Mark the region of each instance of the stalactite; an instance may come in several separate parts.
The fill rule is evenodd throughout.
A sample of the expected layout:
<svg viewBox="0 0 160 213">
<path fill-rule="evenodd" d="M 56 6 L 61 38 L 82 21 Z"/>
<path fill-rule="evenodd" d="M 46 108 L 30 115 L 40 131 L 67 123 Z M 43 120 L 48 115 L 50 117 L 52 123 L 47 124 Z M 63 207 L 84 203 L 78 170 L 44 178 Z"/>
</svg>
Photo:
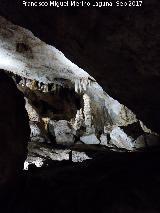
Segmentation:
<svg viewBox="0 0 160 213">
<path fill-rule="evenodd" d="M 86 91 L 88 86 L 91 86 L 91 80 L 90 80 L 87 78 L 82 78 L 80 79 L 76 79 L 75 82 L 75 92 L 79 93 L 83 93 L 81 92 L 85 93 L 85 91 Z"/>
</svg>

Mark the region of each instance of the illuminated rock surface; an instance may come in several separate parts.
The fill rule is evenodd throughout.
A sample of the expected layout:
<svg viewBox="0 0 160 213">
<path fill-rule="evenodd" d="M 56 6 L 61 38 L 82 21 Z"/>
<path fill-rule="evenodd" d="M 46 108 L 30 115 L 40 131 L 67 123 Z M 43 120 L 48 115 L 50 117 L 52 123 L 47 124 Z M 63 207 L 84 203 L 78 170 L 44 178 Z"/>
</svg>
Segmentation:
<svg viewBox="0 0 160 213">
<path fill-rule="evenodd" d="M 67 135 L 65 140 L 58 139 L 56 127 L 55 125 L 55 136 L 58 144 L 64 144 L 64 142 L 73 143 L 75 139 L 75 136 L 87 144 L 99 144 L 105 129 L 107 127 L 107 134 L 111 134 L 111 138 L 115 138 L 109 142 L 118 147 L 133 151 L 134 147 L 133 143 L 136 139 L 129 141 L 128 136 L 119 129 L 121 131 L 115 131 L 120 127 L 129 125 L 137 122 L 136 115 L 123 105 L 109 96 L 96 81 L 96 80 L 83 70 L 66 58 L 60 51 L 53 47 L 46 44 L 34 36 L 30 31 L 12 24 L 5 19 L 1 17 L 0 38 L 0 56 L 1 60 L 0 67 L 12 73 L 12 75 L 19 88 L 23 92 L 26 97 L 26 107 L 31 121 L 38 122 L 38 125 L 41 131 L 40 136 L 44 135 L 44 140 L 52 140 L 48 134 L 48 125 L 50 120 L 63 120 L 63 117 L 68 115 L 69 122 L 75 129 L 76 133 L 70 135 L 70 140 Z M 64 104 L 64 114 L 58 114 L 58 109 L 59 111 Z M 79 127 L 76 126 L 77 119 L 82 121 Z M 65 103 L 63 99 L 63 94 L 66 99 Z M 75 115 L 81 111 L 83 116 L 79 114 Z M 34 136 L 35 129 L 31 134 Z M 68 90 L 68 94 L 63 93 Z M 116 140 L 122 140 L 117 142 L 115 142 Z M 104 143 L 102 143 L 108 145 L 108 142 Z"/>
</svg>

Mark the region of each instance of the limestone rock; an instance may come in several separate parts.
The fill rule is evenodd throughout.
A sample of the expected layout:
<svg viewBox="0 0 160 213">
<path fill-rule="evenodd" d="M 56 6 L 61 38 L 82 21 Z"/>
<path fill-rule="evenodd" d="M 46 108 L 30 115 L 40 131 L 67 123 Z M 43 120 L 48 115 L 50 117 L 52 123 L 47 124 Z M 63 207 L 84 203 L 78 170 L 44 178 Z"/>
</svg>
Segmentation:
<svg viewBox="0 0 160 213">
<path fill-rule="evenodd" d="M 134 139 L 132 137 L 128 136 L 127 135 L 121 128 L 117 127 L 113 129 L 110 135 L 111 139 L 111 143 L 117 147 L 120 148 L 129 150 L 133 150 L 134 144 Z"/>
<path fill-rule="evenodd" d="M 69 160 L 69 154 L 70 150 L 66 149 L 64 150 L 60 149 L 56 149 L 51 146 L 51 145 L 43 143 L 40 143 L 36 141 L 37 142 L 30 142 L 28 145 L 28 156 L 24 164 L 24 169 L 27 170 L 29 165 L 34 165 L 37 167 L 41 167 L 46 164 L 47 161 L 49 160 L 56 161 Z"/>
<path fill-rule="evenodd" d="M 51 84 L 56 84 L 58 88 L 60 84 L 66 88 L 71 87 L 80 95 L 83 95 L 84 103 L 84 116 L 86 127 L 86 133 L 89 134 L 95 133 L 99 139 L 101 134 L 102 134 L 106 123 L 125 125 L 128 123 L 132 123 L 137 117 L 126 108 L 123 111 L 123 105 L 111 98 L 102 88 L 96 81 L 96 80 L 85 71 L 73 63 L 63 55 L 64 54 L 54 47 L 48 45 L 37 38 L 29 31 L 13 24 L 0 16 L 0 58 L 1 60 L 0 67 L 20 76 L 22 79 L 22 85 L 27 86 L 31 89 L 32 88 L 36 89 L 38 84 L 41 89 L 43 94 L 43 104 L 46 99 L 47 93 Z M 37 119 L 36 113 L 28 107 L 31 115 Z M 53 105 L 49 104 L 49 106 L 45 103 L 45 108 Z M 94 126 L 95 132 L 93 131 L 92 126 Z M 60 109 L 62 105 L 58 105 Z M 38 83 L 35 85 L 35 80 Z M 62 95 L 65 93 L 62 90 Z M 62 118 L 58 119 L 62 121 Z M 13 63 L 8 63 L 9 61 Z M 72 101 L 72 99 L 68 99 Z M 65 107 L 67 109 L 66 104 Z"/>
<path fill-rule="evenodd" d="M 157 147 L 160 146 L 160 140 L 158 135 L 152 132 L 149 133 L 144 132 L 140 123 L 141 122 L 136 122 L 127 126 L 121 127 L 122 128 L 118 127 L 113 128 L 113 129 L 110 134 L 111 139 L 109 143 L 112 144 L 117 147 L 120 148 L 132 151 L 136 151 L 138 149 L 146 149 L 151 148 L 157 146 Z M 148 132 L 148 130 L 146 131 Z M 107 145 L 108 147 L 108 144 Z"/>
<path fill-rule="evenodd" d="M 74 138 L 75 131 L 73 129 L 66 120 L 58 120 L 60 121 L 55 122 L 57 121 L 50 121 L 49 126 L 49 131 L 54 137 L 55 135 L 56 143 L 58 144 L 69 145 L 73 144 L 75 139 Z"/>
<path fill-rule="evenodd" d="M 46 138 L 41 128 L 40 127 L 40 123 L 38 126 L 38 123 L 34 122 L 30 122 L 30 127 L 31 131 L 30 138 L 31 141 L 44 142 L 46 141 Z"/>
<path fill-rule="evenodd" d="M 25 97 L 26 103 L 25 107 L 29 116 L 30 121 L 35 121 L 39 122 L 40 121 L 40 117 L 38 113 L 37 112 L 29 102 L 30 101 L 26 98 Z"/>
<path fill-rule="evenodd" d="M 103 145 L 108 146 L 109 144 L 109 140 L 108 142 L 107 135 L 106 134 L 102 134 L 100 138 L 100 142 L 101 140 L 100 144 Z"/>
<path fill-rule="evenodd" d="M 84 101 L 83 112 L 79 114 L 79 117 L 83 118 L 85 122 L 78 121 L 77 126 L 80 122 L 86 129 L 82 139 L 89 144 L 96 144 L 100 143 L 100 138 L 104 131 L 105 126 L 110 126 L 111 131 L 110 131 L 113 143 L 120 147 L 124 148 L 126 146 L 127 149 L 132 150 L 133 146 L 132 141 L 136 141 L 136 138 L 132 138 L 122 130 L 119 127 L 127 126 L 138 121 L 135 114 L 125 106 L 112 98 L 103 89 L 96 81 L 96 80 L 85 71 L 76 65 L 64 56 L 63 53 L 54 47 L 48 45 L 37 38 L 29 31 L 13 24 L 0 16 L 0 68 L 5 68 L 8 72 L 12 72 L 14 75 L 18 75 L 21 79 L 21 83 L 23 87 L 27 87 L 34 90 L 34 97 L 36 97 L 36 103 L 39 114 L 37 116 L 36 112 L 38 111 L 28 104 L 27 108 L 31 119 L 35 121 L 39 120 L 42 117 L 53 120 L 65 120 L 64 115 L 62 119 L 61 114 L 56 114 L 60 109 L 66 108 L 65 115 L 69 115 L 68 102 L 73 102 L 74 99 L 66 97 L 66 102 L 62 108 L 61 107 L 64 99 L 62 99 L 67 89 L 71 88 L 71 91 L 82 96 Z M 50 130 L 52 132 L 52 136 L 55 137 L 58 144 L 73 144 L 74 140 L 74 134 L 69 126 L 65 124 L 68 121 L 63 121 L 63 125 L 60 121 L 54 124 L 54 131 Z M 49 90 L 53 85 L 57 85 L 55 91 L 59 91 L 59 97 L 56 93 L 55 97 L 48 94 Z M 73 111 L 69 117 L 72 119 L 72 115 L 76 116 L 76 112 L 81 109 L 80 103 L 78 110 L 73 103 Z M 55 98 L 56 105 L 54 109 L 53 98 Z M 66 88 L 63 90 L 59 90 L 59 86 Z"/>
<path fill-rule="evenodd" d="M 91 134 L 89 135 L 85 135 L 81 137 L 80 138 L 81 141 L 86 144 L 100 144 L 100 142 L 97 138 L 95 134 Z"/>
<path fill-rule="evenodd" d="M 136 140 L 134 146 L 135 149 L 151 149 L 156 147 L 160 147 L 160 140 L 159 136 L 152 134 L 146 134 L 139 136 Z"/>
<path fill-rule="evenodd" d="M 92 158 L 88 157 L 86 153 L 82 152 L 72 151 L 72 161 L 75 162 L 83 162 L 83 161 L 91 159 Z"/>
</svg>

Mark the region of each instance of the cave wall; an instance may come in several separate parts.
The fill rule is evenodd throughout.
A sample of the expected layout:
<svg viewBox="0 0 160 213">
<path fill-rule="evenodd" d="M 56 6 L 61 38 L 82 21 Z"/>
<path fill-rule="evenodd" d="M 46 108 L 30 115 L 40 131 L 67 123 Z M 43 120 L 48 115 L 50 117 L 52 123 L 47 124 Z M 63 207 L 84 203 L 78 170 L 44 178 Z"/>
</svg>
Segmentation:
<svg viewBox="0 0 160 213">
<path fill-rule="evenodd" d="M 65 141 L 58 138 L 60 134 L 68 138 L 68 133 L 71 137 L 71 140 L 68 139 L 64 140 L 74 142 L 74 137 L 78 137 L 84 144 L 99 144 L 102 142 L 101 138 L 103 138 L 103 145 L 108 145 L 107 133 L 109 134 L 112 142 L 116 147 L 130 150 L 134 150 L 137 136 L 131 137 L 124 132 L 120 127 L 127 126 L 137 122 L 137 126 L 141 132 L 140 136 L 147 133 L 152 133 L 152 131 L 146 128 L 142 122 L 137 119 L 135 114 L 125 106 L 121 104 L 117 101 L 110 97 L 96 81 L 92 76 L 65 57 L 65 55 L 53 46 L 48 45 L 35 36 L 28 30 L 12 23 L 8 21 L 4 18 L 0 16 L 0 67 L 6 70 L 7 73 L 13 78 L 19 89 L 23 92 L 26 99 L 26 108 L 30 117 L 31 135 L 34 136 L 40 133 L 40 136 L 44 135 L 46 135 L 44 140 L 48 139 L 48 124 L 54 128 L 51 127 L 52 136 L 56 137 L 56 141 L 61 141 Z M 82 121 L 82 125 L 78 129 L 72 121 L 72 126 L 80 132 L 76 135 L 69 131 L 67 122 L 61 119 L 67 119 L 67 116 L 74 119 L 78 123 Z M 82 106 L 76 107 L 76 95 L 82 99 L 83 95 L 84 109 Z M 85 129 L 81 135 L 81 127 Z M 53 95 L 53 90 L 58 93 Z M 63 110 L 63 118 L 60 115 Z M 58 119 L 60 123 L 54 123 Z M 142 136 L 142 141 L 145 146 L 144 141 Z M 60 113 L 56 114 L 58 109 Z M 40 140 L 44 141 L 41 136 Z M 82 120 L 80 113 L 82 112 Z"/>
<path fill-rule="evenodd" d="M 14 184 L 14 182 L 21 173 L 23 168 L 24 162 L 27 157 L 27 146 L 29 139 L 30 134 L 29 121 L 28 115 L 25 109 L 25 103 L 23 95 L 17 88 L 13 80 L 4 73 L 3 70 L 0 70 L 0 128 L 0 191 L 7 183 L 7 186 Z M 4 193 L 0 193 L 0 197 Z"/>
</svg>

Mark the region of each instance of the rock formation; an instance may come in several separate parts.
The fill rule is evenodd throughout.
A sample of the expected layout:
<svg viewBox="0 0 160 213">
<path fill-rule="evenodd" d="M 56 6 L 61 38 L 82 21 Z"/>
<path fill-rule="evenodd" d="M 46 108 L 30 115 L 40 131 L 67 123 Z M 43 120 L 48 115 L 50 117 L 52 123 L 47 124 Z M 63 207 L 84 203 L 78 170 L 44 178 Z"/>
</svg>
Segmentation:
<svg viewBox="0 0 160 213">
<path fill-rule="evenodd" d="M 138 120 L 135 114 L 125 106 L 121 104 L 117 101 L 110 97 L 96 81 L 93 77 L 66 58 L 62 53 L 54 47 L 48 45 L 37 38 L 29 31 L 13 24 L 5 19 L 1 17 L 0 34 L 0 67 L 4 69 L 14 80 L 18 87 L 23 93 L 26 99 L 26 108 L 30 119 L 31 137 L 31 141 L 48 142 L 64 145 L 68 144 L 72 145 L 76 142 L 81 142 L 85 144 L 98 144 L 110 147 L 115 147 L 132 151 L 137 148 L 141 148 L 146 146 L 143 135 L 147 132 L 141 127 L 145 125 L 137 125 L 139 129 L 140 134 L 131 137 L 132 133 L 127 135 L 124 131 L 122 127 L 126 127 L 129 125 L 134 126 L 134 124 L 142 122 Z M 137 138 L 140 144 L 142 139 L 142 145 L 136 145 Z M 154 136 L 157 143 L 159 142 L 158 136 Z M 149 134 L 156 135 L 151 130 Z"/>
<path fill-rule="evenodd" d="M 64 8 L 26 7 L 18 1 L 10 0 L 0 0 L 0 7 L 0 34 L 0 70 L 0 88 L 0 115 L 1 125 L 0 134 L 1 138 L 0 161 L 0 184 L 6 187 L 0 188 L 0 212 L 10 213 L 69 212 L 117 212 L 130 213 L 135 212 L 156 213 L 160 212 L 159 193 L 160 189 L 159 148 L 159 127 L 160 113 L 159 108 L 160 104 L 158 91 L 160 90 L 159 77 L 159 13 L 160 5 L 158 0 L 147 0 L 143 1 L 142 7 L 129 7 L 91 8 Z M 29 152 L 24 165 L 23 176 L 15 187 L 11 187 L 8 194 L 3 193 L 6 188 L 14 185 L 17 175 L 21 173 L 27 153 L 27 139 L 31 141 L 28 145 Z M 31 132 L 29 139 L 29 128 L 27 115 L 24 109 L 24 94 Z"/>
<path fill-rule="evenodd" d="M 160 116 L 158 108 L 160 104 L 159 97 L 157 93 L 160 89 L 159 84 L 159 33 L 159 14 L 160 2 L 157 0 L 144 0 L 142 7 L 118 7 L 96 8 L 75 8 L 71 9 L 65 8 L 55 9 L 54 7 L 48 8 L 41 7 L 37 8 L 28 8 L 16 1 L 8 0 L 0 2 L 0 13 L 9 20 L 18 25 L 25 27 L 31 31 L 42 40 L 51 45 L 56 47 L 64 53 L 66 57 L 93 76 L 96 80 L 110 96 L 129 108 L 136 114 L 138 119 L 142 120 L 148 127 L 154 131 L 159 132 L 159 120 Z M 32 16 L 28 15 L 28 9 L 32 14 Z"/>
</svg>

